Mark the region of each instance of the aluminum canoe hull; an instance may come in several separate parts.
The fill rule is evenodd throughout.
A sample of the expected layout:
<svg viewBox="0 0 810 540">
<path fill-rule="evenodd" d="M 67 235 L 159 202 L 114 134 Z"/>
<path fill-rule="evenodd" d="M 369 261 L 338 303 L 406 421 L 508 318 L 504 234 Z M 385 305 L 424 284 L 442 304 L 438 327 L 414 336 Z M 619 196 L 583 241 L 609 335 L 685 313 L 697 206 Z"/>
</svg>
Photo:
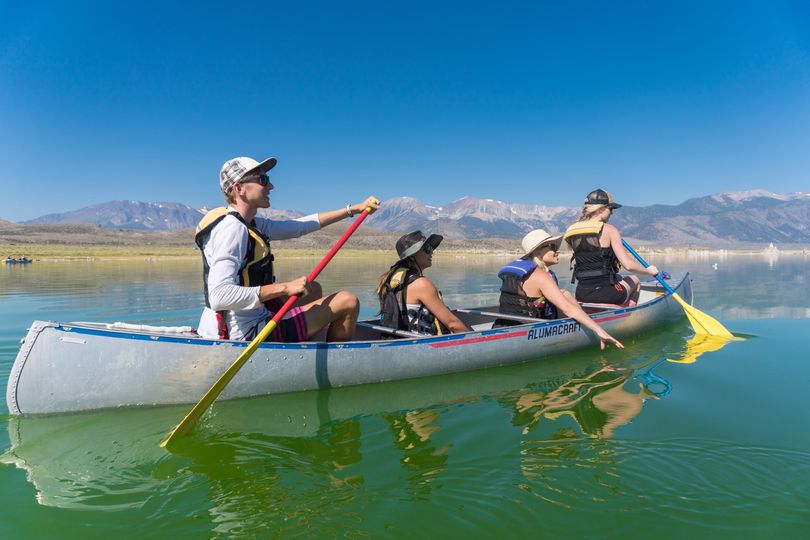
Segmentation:
<svg viewBox="0 0 810 540">
<path fill-rule="evenodd" d="M 249 343 L 206 339 L 189 336 L 109 329 L 100 324 L 33 321 L 10 372 L 6 398 L 11 415 L 63 413 L 111 408 L 196 403 Z M 310 342 L 290 344 L 263 343 L 221 394 L 219 400 L 366 384 L 414 378 L 521 363 L 599 345 L 594 334 L 569 318 L 445 336 L 388 340 L 377 339 L 339 343 Z M 592 317 L 619 340 L 650 331 L 684 317 L 682 308 L 670 295 L 652 292 L 638 306 L 605 311 Z M 690 302 L 692 295 L 688 274 L 682 274 L 670 282 L 681 297 Z"/>
</svg>

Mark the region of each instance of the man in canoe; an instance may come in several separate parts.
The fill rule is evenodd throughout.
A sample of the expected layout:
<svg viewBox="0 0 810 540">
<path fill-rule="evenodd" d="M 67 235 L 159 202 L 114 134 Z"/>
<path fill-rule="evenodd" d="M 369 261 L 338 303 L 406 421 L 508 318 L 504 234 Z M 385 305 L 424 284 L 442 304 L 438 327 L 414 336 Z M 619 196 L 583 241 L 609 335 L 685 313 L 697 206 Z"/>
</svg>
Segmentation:
<svg viewBox="0 0 810 540">
<path fill-rule="evenodd" d="M 616 227 L 607 223 L 614 211 L 622 206 L 614 202 L 612 195 L 605 190 L 597 189 L 587 195 L 580 218 L 565 231 L 564 238 L 573 251 L 572 259 L 573 269 L 572 283 L 578 281 L 575 296 L 578 302 L 601 303 L 635 306 L 640 293 L 640 280 L 634 276 L 623 276 L 618 273 L 620 268 L 639 274 L 654 276 L 659 272 L 653 264 L 645 268 L 628 254 L 622 244 L 621 234 Z"/>
<path fill-rule="evenodd" d="M 289 310 L 269 336 L 268 341 L 295 342 L 307 340 L 326 327 L 326 341 L 347 341 L 353 338 L 360 303 L 354 293 L 342 291 L 323 297 L 318 282 L 309 283 L 306 276 L 285 282 L 275 282 L 270 241 L 296 238 L 357 214 L 369 206 L 373 211 L 379 207 L 379 201 L 373 196 L 360 203 L 348 205 L 344 208 L 309 215 L 293 220 L 271 220 L 256 216 L 259 208 L 269 208 L 269 193 L 274 187 L 267 174 L 277 163 L 276 158 L 268 158 L 260 163 L 248 157 L 238 157 L 225 162 L 220 171 L 220 187 L 229 206 L 209 211 L 197 227 L 195 242 L 203 254 L 205 306 L 197 329 L 201 336 L 212 339 L 252 340 L 281 307 L 289 296 L 300 295 L 297 306 Z"/>
</svg>

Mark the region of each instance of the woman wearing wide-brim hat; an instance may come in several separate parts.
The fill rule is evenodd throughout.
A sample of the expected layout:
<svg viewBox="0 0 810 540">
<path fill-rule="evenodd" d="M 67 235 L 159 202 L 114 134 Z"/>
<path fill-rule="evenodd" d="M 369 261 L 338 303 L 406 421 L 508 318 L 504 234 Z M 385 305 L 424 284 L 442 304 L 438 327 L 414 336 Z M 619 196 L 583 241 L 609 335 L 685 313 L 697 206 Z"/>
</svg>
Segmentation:
<svg viewBox="0 0 810 540">
<path fill-rule="evenodd" d="M 521 258 L 506 265 L 498 274 L 503 281 L 499 302 L 501 314 L 544 319 L 559 319 L 559 312 L 575 320 L 595 333 L 600 340 L 600 347 L 604 350 L 606 342 L 612 343 L 620 349 L 624 346 L 589 317 L 582 309 L 569 292 L 560 289 L 556 276 L 548 267 L 559 262 L 558 253 L 562 236 L 552 236 L 541 228 L 530 232 L 522 239 L 521 246 L 524 254 Z M 510 325 L 507 318 L 496 320 L 496 326 Z"/>
<path fill-rule="evenodd" d="M 422 272 L 432 265 L 432 254 L 442 241 L 443 236 L 431 234 L 428 238 L 418 230 L 400 237 L 396 243 L 396 249 L 399 259 L 381 276 L 377 291 L 380 302 L 381 321 L 383 325 L 397 329 L 428 335 L 435 335 L 471 331 L 444 303 L 436 286 Z"/>
<path fill-rule="evenodd" d="M 636 305 L 641 289 L 639 278 L 632 276 L 623 276 L 618 273 L 620 268 L 638 274 L 654 276 L 658 273 L 658 269 L 651 265 L 646 268 L 634 259 L 623 246 L 620 231 L 614 226 L 607 223 L 614 211 L 623 206 L 616 203 L 610 193 L 601 189 L 596 189 L 586 196 L 580 218 L 565 231 L 564 238 L 573 250 L 572 258 L 573 270 L 572 282 L 577 281 L 575 296 L 579 302 L 602 303 L 632 306 Z"/>
</svg>

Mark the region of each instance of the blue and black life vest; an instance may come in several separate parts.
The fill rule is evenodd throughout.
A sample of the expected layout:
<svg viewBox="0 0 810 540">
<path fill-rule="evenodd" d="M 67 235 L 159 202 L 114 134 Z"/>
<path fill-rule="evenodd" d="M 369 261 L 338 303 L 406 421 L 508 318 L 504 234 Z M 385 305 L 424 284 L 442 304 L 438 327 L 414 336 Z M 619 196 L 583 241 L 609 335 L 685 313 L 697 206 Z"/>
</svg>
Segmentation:
<svg viewBox="0 0 810 540">
<path fill-rule="evenodd" d="M 542 296 L 537 297 L 531 297 L 526 294 L 523 288 L 523 283 L 528 276 L 537 266 L 532 260 L 518 259 L 507 264 L 498 272 L 498 276 L 502 281 L 499 303 L 499 309 L 500 313 L 536 318 L 549 319 L 559 319 L 557 307 Z M 555 273 L 549 270 L 550 274 L 557 284 L 557 277 Z"/>
<path fill-rule="evenodd" d="M 611 247 L 604 248 L 600 246 L 599 239 L 603 231 L 604 223 L 597 220 L 588 220 L 574 223 L 565 231 L 564 238 L 571 248 L 573 252 L 571 264 L 573 270 L 571 282 L 578 281 L 588 284 L 606 281 L 612 284 L 617 282 L 616 276 L 621 266 Z"/>
<path fill-rule="evenodd" d="M 220 207 L 209 211 L 198 224 L 195 235 L 195 242 L 202 254 L 205 303 L 207 307 L 211 308 L 207 283 L 210 267 L 203 250 L 204 243 L 214 229 L 226 216 L 231 215 L 238 219 L 248 230 L 248 242 L 247 251 L 241 263 L 238 273 L 239 285 L 246 287 L 260 286 L 275 282 L 273 267 L 274 256 L 271 251 L 269 239 L 255 227 L 255 222 L 247 223 L 241 214 L 224 207 Z M 225 321 L 225 311 L 217 311 L 217 317 L 220 339 L 229 339 L 229 334 Z"/>
</svg>

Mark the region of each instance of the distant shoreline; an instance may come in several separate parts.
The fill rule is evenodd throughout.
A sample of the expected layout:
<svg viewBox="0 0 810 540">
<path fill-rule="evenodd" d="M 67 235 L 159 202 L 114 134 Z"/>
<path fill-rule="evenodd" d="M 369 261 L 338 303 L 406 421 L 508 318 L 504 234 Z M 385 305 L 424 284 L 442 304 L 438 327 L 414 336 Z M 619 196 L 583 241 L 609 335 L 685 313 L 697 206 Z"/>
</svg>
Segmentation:
<svg viewBox="0 0 810 540">
<path fill-rule="evenodd" d="M 161 231 L 112 229 L 87 224 L 27 225 L 0 223 L 0 258 L 19 258 L 24 256 L 38 260 L 137 259 L 176 259 L 201 257 L 193 241 L 194 229 L 180 229 Z M 461 239 L 446 237 L 436 255 L 440 258 L 445 256 L 460 257 L 482 256 L 504 258 L 520 256 L 520 240 L 499 238 Z M 769 251 L 768 243 L 758 244 L 741 243 L 730 247 L 710 247 L 697 245 L 672 247 L 651 246 L 650 242 L 628 238 L 629 243 L 648 256 L 703 257 L 719 257 L 745 254 L 760 255 Z M 339 224 L 295 239 L 272 243 L 274 252 L 288 258 L 321 258 L 337 240 L 348 225 Z M 391 258 L 395 257 L 394 246 L 399 234 L 366 229 L 353 235 L 341 252 L 343 257 L 358 257 Z M 810 251 L 810 245 L 798 244 L 777 244 L 770 255 L 807 255 Z M 564 248 L 561 257 L 568 257 Z"/>
<path fill-rule="evenodd" d="M 170 259 L 199 259 L 200 255 L 198 250 L 183 246 L 140 246 L 136 245 L 120 246 L 59 244 L 55 245 L 29 244 L 12 244 L 0 243 L 0 258 L 26 256 L 34 260 L 64 260 L 68 261 L 97 260 L 116 260 L 133 259 L 137 260 Z M 637 251 L 653 256 L 693 258 L 735 256 L 810 256 L 810 248 L 777 249 L 759 248 L 742 248 L 738 249 L 687 247 L 664 248 L 637 246 Z M 483 249 L 471 249 L 468 243 L 462 247 L 444 246 L 436 252 L 436 258 L 478 256 L 507 258 L 520 256 L 519 251 Z M 315 258 L 323 256 L 331 245 L 324 244 L 322 249 L 310 247 L 284 247 L 274 248 L 274 253 L 284 258 Z M 393 249 L 382 250 L 376 249 L 344 247 L 340 252 L 344 257 L 361 258 L 390 258 L 394 256 Z M 563 252 L 560 257 L 565 258 L 570 254 Z"/>
</svg>

